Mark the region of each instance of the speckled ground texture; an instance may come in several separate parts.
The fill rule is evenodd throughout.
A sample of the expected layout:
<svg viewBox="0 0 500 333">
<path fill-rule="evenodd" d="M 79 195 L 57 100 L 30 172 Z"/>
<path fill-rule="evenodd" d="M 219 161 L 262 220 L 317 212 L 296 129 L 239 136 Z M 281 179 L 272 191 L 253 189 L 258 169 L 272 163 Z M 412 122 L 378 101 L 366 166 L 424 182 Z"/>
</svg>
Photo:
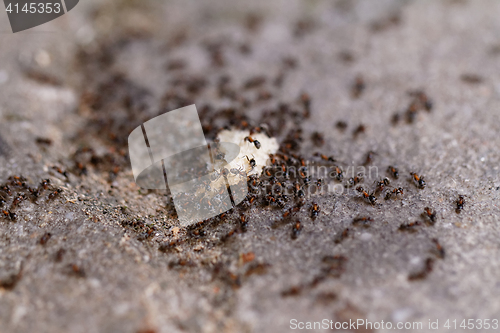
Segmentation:
<svg viewBox="0 0 500 333">
<path fill-rule="evenodd" d="M 52 184 L 35 200 L 32 196 L 11 208 L 13 197 L 1 189 L 5 209 L 18 214 L 15 222 L 0 213 L 0 332 L 288 332 L 290 319 L 302 321 L 365 319 L 386 322 L 439 320 L 441 333 L 446 319 L 500 319 L 499 155 L 500 143 L 500 2 L 496 1 L 156 1 L 83 1 L 63 18 L 26 32 L 11 34 L 4 14 L 0 21 L 0 183 L 6 183 L 9 176 L 23 175 L 32 189 L 48 177 Z M 300 200 L 291 195 L 282 207 L 266 204 L 264 195 L 257 195 L 251 207 L 241 206 L 196 228 L 179 229 L 169 192 L 140 190 L 134 183 L 127 155 L 126 137 L 133 128 L 158 114 L 192 103 L 197 105 L 207 137 L 212 140 L 218 128 L 268 121 L 279 142 L 284 145 L 287 134 L 300 128 L 302 140 L 293 153 L 311 161 L 322 161 L 315 151 L 335 158 L 340 166 L 364 165 L 366 153 L 373 151 L 369 165 L 378 168 L 380 175 L 365 179 L 361 185 L 370 193 L 389 165 L 398 166 L 400 177 L 388 187 L 402 187 L 405 194 L 384 201 L 384 192 L 373 206 L 356 191 L 308 197 L 295 211 Z M 433 104 L 430 113 L 420 109 L 410 123 L 407 111 L 414 90 L 423 90 Z M 425 174 L 426 188 L 418 190 L 409 173 Z M 310 96 L 310 117 L 303 116 L 303 92 Z M 422 215 L 426 206 L 436 211 L 435 225 Z M 354 97 L 353 84 L 359 76 L 365 85 Z M 365 228 L 352 223 L 357 217 L 371 217 Z M 465 209 L 456 213 L 458 195 L 464 195 Z M 320 206 L 318 218 L 310 218 L 313 201 Z M 417 222 L 412 231 L 399 230 L 402 224 Z M 299 220 L 301 229 L 294 240 L 293 229 Z M 356 128 L 362 124 L 366 131 L 353 135 Z M 344 130 L 335 125 L 341 120 L 348 125 Z M 48 198 L 58 187 L 64 192 Z M 315 131 L 324 139 L 311 140 Z M 246 227 L 241 227 L 241 215 L 246 218 Z M 440 253 L 435 240 L 445 249 Z M 395 124 L 394 114 L 402 115 Z"/>
</svg>

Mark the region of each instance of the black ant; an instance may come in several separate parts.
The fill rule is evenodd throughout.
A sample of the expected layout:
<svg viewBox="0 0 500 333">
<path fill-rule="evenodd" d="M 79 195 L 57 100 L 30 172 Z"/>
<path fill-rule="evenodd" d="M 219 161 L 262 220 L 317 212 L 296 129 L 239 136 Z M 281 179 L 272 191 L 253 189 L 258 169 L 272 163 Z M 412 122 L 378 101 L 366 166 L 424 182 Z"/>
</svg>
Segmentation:
<svg viewBox="0 0 500 333">
<path fill-rule="evenodd" d="M 289 177 L 289 173 L 287 169 L 285 164 L 284 163 L 281 165 L 283 173 L 283 177 L 286 179 L 287 179 L 291 178 Z"/>
<path fill-rule="evenodd" d="M 429 218 L 433 225 L 436 221 L 436 212 L 429 207 L 425 207 L 424 210 L 424 214 Z"/>
<path fill-rule="evenodd" d="M 311 135 L 311 139 L 315 145 L 319 147 L 324 145 L 325 141 L 323 134 L 322 134 L 319 132 L 315 132 Z"/>
<path fill-rule="evenodd" d="M 393 126 L 397 125 L 399 123 L 401 116 L 399 113 L 394 113 L 391 118 L 391 122 Z"/>
<path fill-rule="evenodd" d="M 439 243 L 438 239 L 434 238 L 432 240 L 436 247 L 434 251 L 436 254 L 438 258 L 443 259 L 445 256 L 445 251 L 441 244 Z"/>
<path fill-rule="evenodd" d="M 302 171 L 300 171 L 300 175 L 303 180 L 304 184 L 307 185 L 310 183 L 310 177 L 307 175 L 308 174 Z"/>
<path fill-rule="evenodd" d="M 356 138 L 362 133 L 363 133 L 367 130 L 366 129 L 365 125 L 361 124 L 353 131 L 353 137 Z"/>
<path fill-rule="evenodd" d="M 247 159 L 251 168 L 252 171 L 255 168 L 256 164 L 256 162 L 254 158 L 252 156 L 252 159 L 249 159 L 248 156 L 245 155 L 245 156 Z"/>
<path fill-rule="evenodd" d="M 338 181 L 342 181 L 343 177 L 343 171 L 337 166 L 335 166 L 336 177 Z"/>
<path fill-rule="evenodd" d="M 13 221 L 17 218 L 17 215 L 14 213 L 9 211 L 3 210 L 2 209 L 2 213 L 5 214 L 3 215 Z"/>
<path fill-rule="evenodd" d="M 323 154 L 319 153 L 315 153 L 314 156 L 318 156 L 321 157 L 322 160 L 331 162 L 335 162 L 335 160 L 333 156 L 331 156 L 329 157 Z"/>
<path fill-rule="evenodd" d="M 48 199 L 52 199 L 54 198 L 62 192 L 62 189 L 56 189 L 55 191 L 50 193 L 48 197 Z"/>
<path fill-rule="evenodd" d="M 210 178 L 212 182 L 214 182 L 218 180 L 221 176 L 221 173 L 217 171 L 213 171 L 215 172 L 211 173 Z"/>
<path fill-rule="evenodd" d="M 258 133 L 262 133 L 263 132 L 269 137 L 271 137 L 269 130 L 269 128 L 266 124 L 262 124 L 259 126 L 255 127 L 251 129 L 250 134 L 251 135 L 256 132 Z"/>
<path fill-rule="evenodd" d="M 361 174 L 359 174 L 355 177 L 350 177 L 345 186 L 346 188 L 350 188 L 350 187 L 354 186 L 363 181 L 363 176 L 362 178 Z"/>
<path fill-rule="evenodd" d="M 360 225 L 366 228 L 369 227 L 371 222 L 373 222 L 373 219 L 370 217 L 358 217 L 354 219 L 352 223 L 354 225 Z"/>
<path fill-rule="evenodd" d="M 259 149 L 261 148 L 261 144 L 258 140 L 254 140 L 251 136 L 247 136 L 246 138 L 245 136 L 245 140 L 251 143 L 253 143 L 256 148 Z"/>
<path fill-rule="evenodd" d="M 425 92 L 418 90 L 416 91 L 410 92 L 410 95 L 412 95 L 420 105 L 422 107 L 427 111 L 429 112 L 432 110 L 433 104 L 432 102 L 425 93 Z"/>
<path fill-rule="evenodd" d="M 366 155 L 365 162 L 362 164 L 365 166 L 369 165 L 373 160 L 373 158 L 376 153 L 372 151 L 369 151 Z"/>
<path fill-rule="evenodd" d="M 300 198 L 303 198 L 305 194 L 304 193 L 302 189 L 301 188 L 300 184 L 297 182 L 295 182 L 295 188 L 294 188 L 296 196 Z"/>
<path fill-rule="evenodd" d="M 366 86 L 363 77 L 358 75 L 355 79 L 355 81 L 351 89 L 351 94 L 353 98 L 359 98 L 365 89 Z"/>
<path fill-rule="evenodd" d="M 303 113 L 304 118 L 309 118 L 311 109 L 310 107 L 311 105 L 311 99 L 309 95 L 310 94 L 304 93 L 301 96 L 301 100 L 304 107 L 304 115 Z"/>
<path fill-rule="evenodd" d="M 393 191 L 389 191 L 386 193 L 385 200 L 389 200 L 392 196 L 396 196 L 399 194 L 403 195 L 404 194 L 404 190 L 400 187 L 398 188 L 394 188 Z"/>
<path fill-rule="evenodd" d="M 418 110 L 418 106 L 417 102 L 412 102 L 408 107 L 406 113 L 407 122 L 411 124 L 411 123 L 415 122 L 417 116 Z"/>
<path fill-rule="evenodd" d="M 311 209 L 311 218 L 313 219 L 317 218 L 320 212 L 320 208 L 318 204 L 317 203 L 313 203 Z"/>
<path fill-rule="evenodd" d="M 43 187 L 44 190 L 48 189 L 48 188 L 50 184 L 50 179 L 45 179 L 40 183 L 40 187 Z"/>
<path fill-rule="evenodd" d="M 15 207 L 24 200 L 26 199 L 26 196 L 23 194 L 18 195 L 16 198 L 15 197 L 12 203 L 12 207 L 14 208 Z"/>
<path fill-rule="evenodd" d="M 0 189 L 3 190 L 7 195 L 11 196 L 12 194 L 12 193 L 8 185 L 6 185 Z"/>
<path fill-rule="evenodd" d="M 240 227 L 242 231 L 242 232 L 246 232 L 248 224 L 248 222 L 246 220 L 245 214 L 244 216 L 243 213 L 240 217 Z"/>
<path fill-rule="evenodd" d="M 459 213 L 460 213 L 461 210 L 463 210 L 465 203 L 465 199 L 463 195 L 459 195 L 459 197 L 457 201 L 456 202 L 456 212 Z"/>
<path fill-rule="evenodd" d="M 41 245 L 45 245 L 51 237 L 52 236 L 51 233 L 47 233 L 49 232 L 45 233 L 40 239 L 39 242 Z"/>
<path fill-rule="evenodd" d="M 347 122 L 343 121 L 338 121 L 335 126 L 341 131 L 344 131 L 348 126 Z"/>
<path fill-rule="evenodd" d="M 398 179 L 399 177 L 399 173 L 398 169 L 392 166 L 389 166 L 388 168 L 388 172 L 391 174 L 394 179 Z"/>
<path fill-rule="evenodd" d="M 54 166 L 51 168 L 55 170 L 59 173 L 65 177 L 68 178 L 68 176 L 67 171 L 63 170 L 60 167 Z"/>
<path fill-rule="evenodd" d="M 419 176 L 418 174 L 412 172 L 412 173 L 409 174 L 413 177 L 413 180 L 417 183 L 418 187 L 418 188 L 423 189 L 426 187 L 426 183 L 423 176 Z"/>
<path fill-rule="evenodd" d="M 236 176 L 237 175 L 239 175 L 243 177 L 246 176 L 245 172 L 244 172 L 242 167 L 238 168 L 232 168 L 231 167 L 230 172 Z"/>
<path fill-rule="evenodd" d="M 381 181 L 377 181 L 376 188 L 375 192 L 378 193 L 378 192 L 382 192 L 385 187 L 390 185 L 390 180 L 386 177 Z"/>
<path fill-rule="evenodd" d="M 421 222 L 417 221 L 414 222 L 406 223 L 401 224 L 399 228 L 400 231 L 407 231 L 414 232 L 416 227 L 421 225 Z"/>
<path fill-rule="evenodd" d="M 377 198 L 372 194 L 368 194 L 363 188 L 364 187 L 359 187 L 355 189 L 362 194 L 364 198 L 368 199 L 371 204 L 373 205 L 377 202 Z"/>
<path fill-rule="evenodd" d="M 335 237 L 334 243 L 336 243 L 337 244 L 341 242 L 349 236 L 351 230 L 349 228 L 345 228 L 344 230 Z"/>
<path fill-rule="evenodd" d="M 297 239 L 302 229 L 302 225 L 301 225 L 300 221 L 298 221 L 293 225 L 292 230 L 292 239 Z"/>
<path fill-rule="evenodd" d="M 417 280 L 426 278 L 431 271 L 433 270 L 434 260 L 433 258 L 427 258 L 425 264 L 424 268 L 419 272 L 413 273 L 409 275 L 408 279 L 411 280 Z"/>
</svg>

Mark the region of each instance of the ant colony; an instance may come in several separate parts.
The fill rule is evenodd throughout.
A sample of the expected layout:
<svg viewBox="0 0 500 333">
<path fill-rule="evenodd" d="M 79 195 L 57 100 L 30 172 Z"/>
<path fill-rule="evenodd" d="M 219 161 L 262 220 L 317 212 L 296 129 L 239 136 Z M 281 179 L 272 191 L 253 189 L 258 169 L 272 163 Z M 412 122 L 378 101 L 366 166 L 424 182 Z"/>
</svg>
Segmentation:
<svg viewBox="0 0 500 333">
<path fill-rule="evenodd" d="M 224 130 L 219 133 L 217 137 L 220 142 L 228 142 L 236 144 L 241 148 L 238 156 L 228 164 L 225 168 L 229 170 L 227 179 L 230 185 L 231 185 L 240 181 L 239 177 L 246 173 L 246 176 L 251 176 L 253 175 L 260 176 L 269 159 L 269 154 L 274 154 L 278 151 L 279 146 L 275 138 L 269 136 L 263 133 L 250 133 L 250 131 L 234 130 Z"/>
</svg>

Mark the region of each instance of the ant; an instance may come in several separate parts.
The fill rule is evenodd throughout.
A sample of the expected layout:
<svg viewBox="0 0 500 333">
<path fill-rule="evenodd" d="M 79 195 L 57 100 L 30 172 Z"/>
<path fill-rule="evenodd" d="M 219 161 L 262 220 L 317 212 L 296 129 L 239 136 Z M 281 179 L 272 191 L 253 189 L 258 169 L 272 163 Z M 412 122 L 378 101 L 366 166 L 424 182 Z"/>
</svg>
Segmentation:
<svg viewBox="0 0 500 333">
<path fill-rule="evenodd" d="M 414 97 L 419 104 L 428 112 L 429 112 L 432 110 L 433 104 L 432 102 L 425 93 L 425 92 L 418 90 L 416 91 L 410 92 L 410 95 Z"/>
<path fill-rule="evenodd" d="M 292 230 L 292 239 L 297 239 L 302 229 L 302 225 L 301 225 L 300 221 L 298 221 L 293 225 Z"/>
<path fill-rule="evenodd" d="M 243 177 L 246 176 L 246 175 L 243 170 L 243 167 L 239 167 L 241 168 L 231 168 L 230 171 L 234 176 L 239 175 Z"/>
<path fill-rule="evenodd" d="M 335 166 L 336 177 L 338 181 L 342 181 L 343 177 L 343 173 L 342 169 L 341 169 L 337 166 Z"/>
<path fill-rule="evenodd" d="M 391 122 L 393 126 L 397 125 L 399 123 L 401 116 L 399 113 L 394 113 L 391 118 Z"/>
<path fill-rule="evenodd" d="M 255 168 L 256 164 L 256 162 L 254 158 L 253 157 L 252 155 L 252 159 L 249 159 L 247 155 L 244 156 L 247 158 L 247 159 L 251 168 L 252 171 Z"/>
<path fill-rule="evenodd" d="M 62 192 L 62 189 L 56 189 L 55 191 L 50 193 L 48 197 L 48 199 L 52 199 L 54 198 Z"/>
<path fill-rule="evenodd" d="M 376 188 L 375 192 L 378 193 L 378 192 L 382 192 L 385 187 L 390 185 L 390 180 L 386 177 L 381 181 L 377 181 Z"/>
<path fill-rule="evenodd" d="M 269 177 L 273 176 L 272 175 L 269 169 L 267 167 L 265 170 L 264 168 L 264 173 Z"/>
<path fill-rule="evenodd" d="M 221 176 L 221 173 L 217 171 L 214 171 L 210 176 L 211 181 L 214 182 L 218 180 Z"/>
<path fill-rule="evenodd" d="M 389 166 L 388 168 L 388 172 L 391 174 L 394 179 L 398 179 L 399 177 L 399 173 L 398 169 L 392 166 Z"/>
<path fill-rule="evenodd" d="M 17 218 L 17 215 L 14 213 L 9 211 L 3 210 L 2 209 L 2 213 L 5 214 L 3 215 L 13 221 Z"/>
<path fill-rule="evenodd" d="M 354 225 L 360 225 L 366 228 L 370 226 L 370 222 L 373 222 L 373 219 L 370 217 L 358 217 L 354 219 L 352 223 Z"/>
<path fill-rule="evenodd" d="M 259 149 L 261 148 L 261 144 L 258 140 L 254 140 L 251 136 L 246 136 L 244 140 L 249 141 L 247 142 L 253 143 L 256 148 Z"/>
<path fill-rule="evenodd" d="M 41 245 L 45 245 L 51 237 L 52 236 L 51 233 L 47 233 L 49 232 L 45 233 L 40 239 L 39 242 Z"/>
<path fill-rule="evenodd" d="M 353 137 L 356 138 L 362 133 L 363 133 L 367 130 L 366 129 L 365 125 L 361 124 L 353 131 Z"/>
<path fill-rule="evenodd" d="M 373 160 L 373 158 L 376 153 L 372 151 L 369 151 L 366 155 L 365 162 L 362 164 L 365 166 L 369 165 Z"/>
<path fill-rule="evenodd" d="M 429 207 L 425 207 L 424 210 L 424 215 L 428 217 L 432 223 L 433 225 L 436 221 L 436 212 Z"/>
<path fill-rule="evenodd" d="M 349 228 L 345 228 L 342 232 L 337 235 L 334 241 L 334 243 L 338 244 L 339 243 L 341 242 L 349 236 L 351 230 Z"/>
<path fill-rule="evenodd" d="M 347 122 L 343 121 L 338 121 L 335 126 L 341 131 L 344 131 L 348 126 Z"/>
<path fill-rule="evenodd" d="M 304 107 L 304 112 L 303 114 L 304 118 L 308 118 L 310 117 L 311 105 L 311 99 L 309 95 L 310 94 L 304 93 L 301 96 L 301 100 Z"/>
<path fill-rule="evenodd" d="M 16 207 L 19 203 L 26 199 L 26 196 L 23 194 L 18 195 L 15 199 L 14 199 L 12 203 L 12 207 Z"/>
<path fill-rule="evenodd" d="M 244 216 L 243 213 L 240 217 L 240 225 L 242 232 L 246 232 L 248 224 L 248 222 L 246 220 L 245 214 Z"/>
<path fill-rule="evenodd" d="M 409 275 L 408 279 L 411 280 L 417 280 L 426 278 L 431 271 L 432 271 L 434 263 L 434 259 L 432 258 L 427 258 L 425 264 L 424 268 L 419 272 L 413 273 Z"/>
<path fill-rule="evenodd" d="M 8 185 L 6 185 L 0 189 L 3 190 L 7 195 L 12 196 L 12 193 Z"/>
<path fill-rule="evenodd" d="M 459 197 L 457 201 L 456 202 L 457 207 L 456 210 L 457 213 L 460 213 L 461 210 L 463 210 L 465 203 L 465 199 L 463 195 L 459 195 Z"/>
<path fill-rule="evenodd" d="M 412 102 L 408 107 L 407 111 L 406 112 L 407 122 L 410 123 L 410 124 L 415 122 L 417 115 L 418 110 L 418 106 L 416 102 Z"/>
<path fill-rule="evenodd" d="M 300 175 L 303 180 L 304 184 L 307 185 L 310 183 L 310 177 L 307 175 L 308 174 L 302 171 L 300 171 Z"/>
<path fill-rule="evenodd" d="M 373 206 L 376 203 L 377 199 L 373 194 L 368 194 L 361 186 L 355 189 L 361 193 L 362 193 L 363 197 L 369 200 L 369 201 Z"/>
<path fill-rule="evenodd" d="M 50 184 L 50 179 L 45 179 L 41 181 L 40 186 L 43 187 L 44 190 L 48 189 L 48 188 Z"/>
<path fill-rule="evenodd" d="M 418 188 L 423 189 L 426 187 L 426 182 L 424 180 L 424 176 L 420 176 L 417 174 L 412 172 L 412 173 L 409 174 L 413 177 L 413 179 L 417 184 Z"/>
<path fill-rule="evenodd" d="M 392 192 L 390 191 L 387 192 L 385 198 L 383 199 L 388 200 L 393 196 L 397 196 L 399 194 L 403 195 L 404 194 L 404 190 L 400 187 L 398 188 L 394 188 Z"/>
<path fill-rule="evenodd" d="M 319 132 L 315 132 L 311 135 L 311 139 L 315 145 L 319 147 L 324 145 L 325 142 L 323 134 L 322 134 Z"/>
<path fill-rule="evenodd" d="M 354 186 L 363 181 L 363 176 L 362 178 L 361 174 L 359 174 L 355 177 L 350 177 L 345 186 L 346 188 L 350 188 L 350 187 Z"/>
<path fill-rule="evenodd" d="M 224 168 L 223 167 L 220 174 L 224 176 L 225 177 L 227 177 L 229 175 L 230 171 L 228 169 Z"/>
<path fill-rule="evenodd" d="M 314 156 L 318 156 L 322 158 L 320 159 L 331 162 L 335 162 L 335 160 L 333 156 L 329 157 L 323 154 L 319 153 L 315 153 Z"/>
<path fill-rule="evenodd" d="M 268 137 L 272 137 L 271 136 L 269 132 L 269 126 L 268 128 L 267 124 L 261 124 L 260 126 L 252 128 L 250 132 L 250 136 L 251 135 L 256 132 L 258 133 L 262 133 L 263 131 Z"/>
<path fill-rule="evenodd" d="M 286 179 L 287 179 L 291 178 L 289 177 L 289 173 L 287 169 L 285 164 L 284 163 L 281 165 L 283 173 L 283 177 Z"/>
<path fill-rule="evenodd" d="M 311 218 L 313 219 L 317 218 L 320 212 L 320 208 L 318 204 L 317 203 L 313 203 L 311 209 Z"/>
<path fill-rule="evenodd" d="M 362 76 L 358 75 L 355 79 L 355 81 L 351 89 L 351 94 L 353 98 L 359 98 L 365 89 L 366 86 L 364 80 Z"/>
<path fill-rule="evenodd" d="M 295 189 L 295 195 L 296 193 L 297 197 L 302 198 L 304 197 L 304 193 L 302 189 L 301 188 L 300 184 L 297 182 L 295 182 L 295 186 L 294 191 Z"/>
<path fill-rule="evenodd" d="M 51 168 L 55 170 L 59 173 L 65 177 L 68 178 L 68 176 L 67 171 L 63 170 L 60 167 L 54 166 Z"/>
<path fill-rule="evenodd" d="M 443 259 L 444 259 L 445 255 L 445 251 L 441 244 L 439 242 L 437 238 L 433 238 L 432 240 L 436 247 L 433 252 L 437 255 L 438 258 Z"/>
<path fill-rule="evenodd" d="M 399 228 L 400 231 L 407 231 L 414 232 L 416 227 L 421 225 L 421 222 L 417 221 L 414 222 L 406 223 L 401 224 Z"/>
</svg>

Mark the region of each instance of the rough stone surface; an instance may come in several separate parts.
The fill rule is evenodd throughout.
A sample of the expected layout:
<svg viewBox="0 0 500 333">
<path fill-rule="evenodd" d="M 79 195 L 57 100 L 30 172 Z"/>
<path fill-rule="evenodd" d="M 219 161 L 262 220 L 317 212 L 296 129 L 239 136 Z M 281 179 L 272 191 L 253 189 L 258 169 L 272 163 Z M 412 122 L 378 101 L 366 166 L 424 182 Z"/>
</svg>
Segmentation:
<svg viewBox="0 0 500 333">
<path fill-rule="evenodd" d="M 290 319 L 305 321 L 357 319 L 422 322 L 439 319 L 441 333 L 446 319 L 500 319 L 499 175 L 500 87 L 500 2 L 496 1 L 202 1 L 83 1 L 67 15 L 32 30 L 11 35 L 5 14 L 0 19 L 0 184 L 13 175 L 23 175 L 32 188 L 48 177 L 52 185 L 35 200 L 27 199 L 11 210 L 12 196 L 3 207 L 17 213 L 15 222 L 0 214 L 0 332 L 288 332 Z M 249 210 L 239 208 L 197 230 L 179 228 L 169 193 L 140 190 L 133 182 L 126 149 L 127 134 L 139 124 L 160 113 L 193 103 L 213 109 L 204 115 L 218 115 L 211 123 L 200 114 L 209 138 L 223 126 L 241 126 L 241 115 L 256 126 L 266 111 L 279 109 L 281 102 L 300 112 L 302 92 L 311 96 L 311 116 L 296 122 L 275 114 L 268 119 L 279 122 L 284 130 L 276 136 L 281 144 L 289 131 L 300 126 L 304 141 L 296 153 L 313 162 L 321 160 L 314 152 L 334 157 L 342 167 L 363 165 L 368 152 L 374 152 L 369 165 L 378 168 L 379 176 L 365 177 L 362 186 L 371 193 L 390 165 L 397 165 L 401 177 L 390 185 L 403 188 L 404 195 L 371 205 L 355 190 L 306 198 L 304 205 L 287 220 L 282 215 L 297 204 L 293 198 L 283 208 L 266 206 L 262 195 Z M 411 124 L 404 114 L 413 98 L 408 92 L 422 89 L 434 102 L 431 112 L 419 111 Z M 250 102 L 219 96 L 222 75 L 231 76 L 230 87 Z M 427 205 L 437 212 L 437 222 L 431 226 L 422 215 Z M 418 189 L 409 172 L 425 175 L 426 189 Z M 353 220 L 364 215 L 373 219 L 368 228 L 353 225 Z M 365 85 L 356 99 L 352 85 L 361 76 Z M 460 214 L 455 211 L 458 195 L 463 195 L 466 203 Z M 413 232 L 399 230 L 400 225 L 420 221 Z M 316 219 L 310 218 L 313 201 L 322 209 Z M 292 240 L 292 227 L 299 220 L 303 230 Z M 437 239 L 446 252 L 442 259 L 433 240 Z M 246 233 L 239 227 L 242 214 L 247 222 Z M 348 123 L 344 132 L 335 125 L 339 120 Z M 236 115 L 220 111 L 237 105 Z M 316 131 L 323 134 L 323 146 L 318 138 L 310 140 Z M 395 112 L 403 116 L 397 124 L 391 123 Z M 260 75 L 267 79 L 260 87 L 258 80 L 248 81 Z M 434 264 L 430 273 L 423 270 L 429 260 Z M 361 123 L 366 131 L 352 135 Z M 48 198 L 58 187 L 64 192 Z"/>
</svg>

